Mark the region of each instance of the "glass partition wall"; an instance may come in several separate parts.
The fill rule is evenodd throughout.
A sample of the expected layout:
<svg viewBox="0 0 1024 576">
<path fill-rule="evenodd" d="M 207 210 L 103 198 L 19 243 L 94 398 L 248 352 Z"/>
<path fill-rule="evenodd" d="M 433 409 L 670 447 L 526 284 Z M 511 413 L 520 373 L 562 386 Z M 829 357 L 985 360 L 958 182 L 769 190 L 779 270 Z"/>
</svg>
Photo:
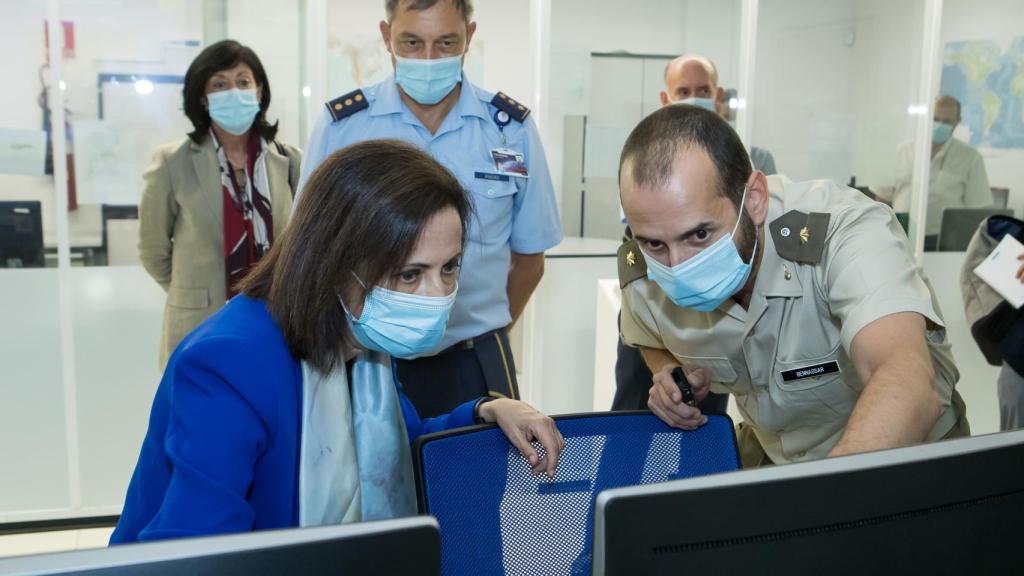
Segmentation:
<svg viewBox="0 0 1024 576">
<path fill-rule="evenodd" d="M 279 140 L 303 147 L 302 32 L 305 2 L 278 3 L 260 0 L 0 0 L 0 31 L 10 57 L 2 64 L 8 81 L 0 112 L 0 215 L 0 430 L 7 439 L 0 447 L 0 523 L 118 514 L 145 429 L 152 397 L 161 374 L 158 357 L 166 294 L 140 265 L 138 254 L 138 206 L 143 184 L 142 175 L 159 146 L 183 140 L 192 128 L 182 109 L 183 79 L 190 62 L 207 45 L 229 37 L 253 48 L 265 67 L 274 92 L 267 119 L 279 122 Z"/>
</svg>

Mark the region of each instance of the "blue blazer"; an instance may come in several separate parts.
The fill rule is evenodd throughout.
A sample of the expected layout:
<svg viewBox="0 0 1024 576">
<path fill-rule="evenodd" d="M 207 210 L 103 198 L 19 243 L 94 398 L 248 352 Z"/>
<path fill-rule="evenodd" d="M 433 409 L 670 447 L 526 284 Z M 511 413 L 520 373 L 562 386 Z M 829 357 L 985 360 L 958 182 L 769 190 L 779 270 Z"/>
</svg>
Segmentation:
<svg viewBox="0 0 1024 576">
<path fill-rule="evenodd" d="M 171 357 L 156 394 L 141 451 L 111 543 L 175 538 L 298 526 L 298 474 L 301 433 L 302 381 L 300 362 L 292 356 L 282 334 L 263 302 L 239 295 L 185 338 Z M 423 434 L 473 424 L 473 401 L 463 404 L 448 415 L 422 420 L 395 380 L 410 441 Z"/>
</svg>

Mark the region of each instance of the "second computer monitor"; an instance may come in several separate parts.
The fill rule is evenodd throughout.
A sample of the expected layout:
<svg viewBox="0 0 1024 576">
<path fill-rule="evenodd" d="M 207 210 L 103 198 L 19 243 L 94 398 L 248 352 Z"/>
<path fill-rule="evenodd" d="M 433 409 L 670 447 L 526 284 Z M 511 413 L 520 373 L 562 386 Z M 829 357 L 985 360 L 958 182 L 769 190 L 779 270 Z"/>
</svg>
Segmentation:
<svg viewBox="0 0 1024 576">
<path fill-rule="evenodd" d="M 661 574 L 973 574 L 1018 573 L 1024 505 L 1024 430 L 948 441 L 907 448 L 709 476 L 640 487 L 609 490 L 600 494 L 596 505 L 594 559 L 594 575 Z"/>
</svg>

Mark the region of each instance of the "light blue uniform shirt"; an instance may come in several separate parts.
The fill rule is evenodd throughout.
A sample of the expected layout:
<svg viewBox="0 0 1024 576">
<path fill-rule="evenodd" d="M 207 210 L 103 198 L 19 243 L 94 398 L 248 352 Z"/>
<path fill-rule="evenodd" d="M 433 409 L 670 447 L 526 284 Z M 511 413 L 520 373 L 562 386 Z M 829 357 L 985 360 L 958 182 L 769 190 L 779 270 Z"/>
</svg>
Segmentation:
<svg viewBox="0 0 1024 576">
<path fill-rule="evenodd" d="M 471 84 L 464 77 L 459 99 L 435 134 L 431 133 L 403 103 L 393 75 L 382 82 L 363 90 L 369 108 L 337 121 L 325 110 L 315 126 L 306 148 L 296 201 L 311 172 L 331 153 L 348 145 L 375 138 L 397 138 L 418 146 L 451 171 L 469 191 L 475 209 L 464 254 L 457 298 L 444 336 L 436 352 L 459 342 L 508 325 L 511 321 L 506 289 L 511 253 L 536 254 L 553 247 L 561 241 L 562 233 L 550 174 L 536 125 L 529 116 L 523 124 L 513 120 L 501 131 L 494 118 L 497 108 L 489 103 L 495 95 Z M 529 178 L 498 174 L 490 152 L 496 148 L 507 148 L 523 153 L 528 168 Z"/>
</svg>

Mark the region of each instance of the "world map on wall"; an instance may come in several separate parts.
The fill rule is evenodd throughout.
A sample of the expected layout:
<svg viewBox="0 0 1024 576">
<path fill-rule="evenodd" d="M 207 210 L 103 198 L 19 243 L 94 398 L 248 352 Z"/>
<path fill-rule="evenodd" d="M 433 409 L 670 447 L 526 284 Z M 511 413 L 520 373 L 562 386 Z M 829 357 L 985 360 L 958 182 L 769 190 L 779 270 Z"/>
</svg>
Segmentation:
<svg viewBox="0 0 1024 576">
<path fill-rule="evenodd" d="M 940 93 L 958 98 L 962 106 L 962 122 L 971 130 L 970 145 L 997 148 L 1024 149 L 1024 37 L 1016 37 L 1005 51 L 993 40 L 950 42 L 945 47 Z"/>
</svg>

